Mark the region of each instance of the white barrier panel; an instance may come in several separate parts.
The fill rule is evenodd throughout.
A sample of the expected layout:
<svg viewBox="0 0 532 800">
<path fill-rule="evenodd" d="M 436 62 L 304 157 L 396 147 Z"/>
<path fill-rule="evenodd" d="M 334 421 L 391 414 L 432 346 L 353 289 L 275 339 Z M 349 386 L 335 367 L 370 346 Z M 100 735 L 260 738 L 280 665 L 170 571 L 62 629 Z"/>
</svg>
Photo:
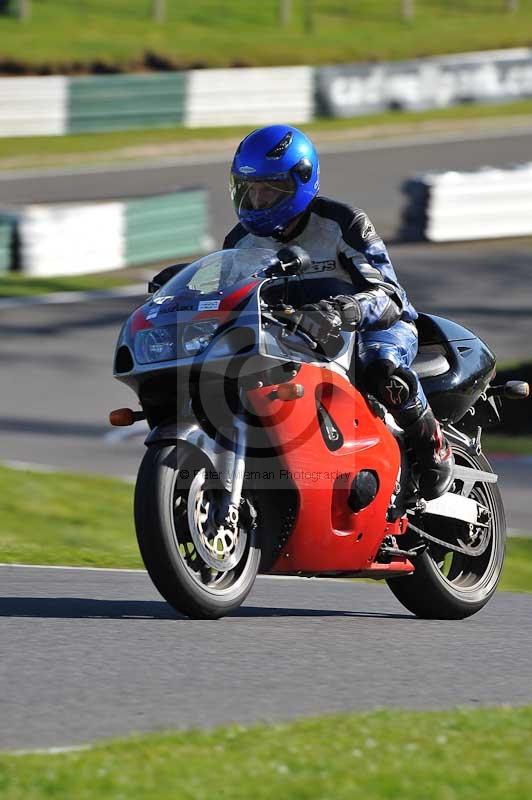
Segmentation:
<svg viewBox="0 0 532 800">
<path fill-rule="evenodd" d="M 472 172 L 429 173 L 407 182 L 404 189 L 411 199 L 403 217 L 403 236 L 409 239 L 423 238 L 438 242 L 532 235 L 532 163 L 501 169 L 488 167 Z"/>
<path fill-rule="evenodd" d="M 0 78 L 0 136 L 62 135 L 66 132 L 67 92 L 68 79 L 63 76 L 47 76 L 45 77 L 28 77 Z"/>
<path fill-rule="evenodd" d="M 92 204 L 62 204 L 51 206 L 26 206 L 19 222 L 19 233 L 21 245 L 21 265 L 23 273 L 33 276 L 49 276 L 83 274 L 114 269 L 124 266 L 125 232 L 124 204 L 119 202 Z"/>
<path fill-rule="evenodd" d="M 313 71 L 311 67 L 297 67 L 194 70 L 188 73 L 188 84 L 184 117 L 184 126 L 191 127 L 249 124 L 304 123 L 312 120 L 314 111 L 313 88 Z"/>
</svg>

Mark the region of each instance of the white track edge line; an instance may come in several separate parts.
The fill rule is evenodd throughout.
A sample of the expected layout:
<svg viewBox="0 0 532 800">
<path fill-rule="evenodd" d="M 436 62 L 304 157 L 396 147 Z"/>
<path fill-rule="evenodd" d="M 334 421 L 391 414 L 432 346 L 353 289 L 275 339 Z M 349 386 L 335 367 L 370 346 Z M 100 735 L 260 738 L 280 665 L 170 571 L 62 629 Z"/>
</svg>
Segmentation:
<svg viewBox="0 0 532 800">
<path fill-rule="evenodd" d="M 81 571 L 111 573 L 140 574 L 148 575 L 145 569 L 122 568 L 102 567 L 71 566 L 65 565 L 30 564 L 16 563 L 6 563 L 0 562 L 0 568 L 5 567 L 20 569 L 64 570 L 67 571 Z M 270 575 L 258 574 L 257 579 L 274 580 L 286 580 L 307 581 L 312 580 L 340 582 L 342 578 L 321 577 L 317 576 L 309 578 L 305 577 L 288 575 Z"/>
<path fill-rule="evenodd" d="M 47 748 L 24 749 L 11 751 L 7 750 L 0 751 L 2 756 L 14 756 L 49 755 L 59 755 L 72 752 L 85 751 L 93 750 L 94 745 L 90 744 L 85 744 L 83 745 L 74 745 L 58 746 Z"/>
</svg>

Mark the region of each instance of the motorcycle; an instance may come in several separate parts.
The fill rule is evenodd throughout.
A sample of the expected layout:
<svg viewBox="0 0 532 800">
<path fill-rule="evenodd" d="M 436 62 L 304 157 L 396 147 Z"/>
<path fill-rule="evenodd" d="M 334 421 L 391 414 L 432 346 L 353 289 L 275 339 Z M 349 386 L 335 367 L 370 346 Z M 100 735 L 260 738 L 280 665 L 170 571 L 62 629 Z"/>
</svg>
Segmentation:
<svg viewBox="0 0 532 800">
<path fill-rule="evenodd" d="M 427 502 L 419 492 L 415 458 L 404 433 L 381 404 L 364 390 L 356 371 L 356 333 L 339 331 L 319 342 L 301 328 L 301 305 L 348 291 L 350 287 L 324 273 L 301 280 L 313 267 L 306 251 L 293 247 L 280 250 L 250 249 L 218 251 L 186 265 L 167 267 L 149 284 L 150 298 L 127 319 L 117 341 L 113 375 L 135 391 L 142 410 L 118 409 L 110 413 L 111 424 L 128 425 L 145 418 L 150 429 L 136 484 L 134 510 L 138 543 L 146 569 L 159 592 L 178 611 L 192 618 L 220 618 L 242 605 L 258 574 L 384 579 L 397 599 L 412 613 L 422 618 L 461 619 L 478 612 L 495 593 L 504 561 L 506 531 L 504 510 L 496 475 L 481 451 L 482 429 L 501 420 L 502 398 L 526 398 L 529 385 L 519 381 L 494 386 L 495 357 L 475 334 L 453 321 L 424 313 L 418 318 L 419 352 L 413 365 L 456 458 L 453 482 L 447 494 Z"/>
</svg>

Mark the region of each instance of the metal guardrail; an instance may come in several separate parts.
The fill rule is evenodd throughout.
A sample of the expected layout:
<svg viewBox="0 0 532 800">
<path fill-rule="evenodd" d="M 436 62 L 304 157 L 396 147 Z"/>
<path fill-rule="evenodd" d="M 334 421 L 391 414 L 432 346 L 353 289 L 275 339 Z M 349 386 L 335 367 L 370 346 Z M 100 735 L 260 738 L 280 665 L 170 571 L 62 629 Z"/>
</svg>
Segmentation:
<svg viewBox="0 0 532 800">
<path fill-rule="evenodd" d="M 30 77 L 0 78 L 0 136 L 63 135 L 66 131 L 66 104 L 68 80 L 65 76 L 45 76 L 43 77 Z"/>
<path fill-rule="evenodd" d="M 162 74 L 116 75 L 97 77 L 88 76 L 69 79 L 68 86 L 66 133 L 74 133 L 88 131 L 123 130 L 131 128 L 152 128 L 182 124 L 186 97 L 186 86 L 187 74 L 183 72 L 171 72 Z"/>
<path fill-rule="evenodd" d="M 314 118 L 314 71 L 310 66 L 294 67 L 196 70 L 188 73 L 188 89 L 185 107 L 184 122 L 186 127 L 218 126 L 247 124 L 254 125 L 282 123 L 289 121 L 294 124 L 309 122 Z"/>
</svg>

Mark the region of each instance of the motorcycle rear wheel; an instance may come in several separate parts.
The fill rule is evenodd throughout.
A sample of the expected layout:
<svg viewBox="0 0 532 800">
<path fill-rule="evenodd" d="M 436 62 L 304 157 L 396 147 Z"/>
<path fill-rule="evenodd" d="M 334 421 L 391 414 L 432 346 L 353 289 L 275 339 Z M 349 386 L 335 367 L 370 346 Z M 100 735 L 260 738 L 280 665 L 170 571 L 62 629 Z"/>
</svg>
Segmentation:
<svg viewBox="0 0 532 800">
<path fill-rule="evenodd" d="M 187 447 L 154 445 L 148 448 L 140 467 L 135 490 L 135 521 L 138 544 L 144 563 L 152 581 L 161 594 L 178 612 L 195 619 L 218 619 L 239 607 L 251 589 L 258 571 L 261 554 L 252 515 L 241 511 L 238 532 L 234 537 L 217 537 L 214 529 L 191 532 L 190 514 L 199 520 L 198 525 L 209 525 L 209 504 L 214 501 L 208 478 L 209 466 L 202 461 L 200 453 Z M 244 495 L 241 510 L 249 502 Z"/>
<path fill-rule="evenodd" d="M 478 556 L 456 553 L 430 542 L 426 550 L 415 559 L 415 571 L 412 575 L 388 580 L 388 585 L 395 596 L 407 609 L 419 617 L 430 619 L 462 619 L 477 613 L 492 597 L 497 587 L 504 563 L 506 535 L 506 525 L 503 503 L 497 483 L 476 482 L 472 487 L 464 487 L 456 480 L 451 489 L 473 498 L 490 510 L 491 537 L 487 549 Z M 456 464 L 487 472 L 494 472 L 484 455 L 471 454 L 460 446 L 452 446 Z M 438 538 L 453 541 L 453 520 L 440 517 L 437 524 L 418 526 Z M 408 544 L 415 544 L 415 537 L 408 534 Z"/>
</svg>

